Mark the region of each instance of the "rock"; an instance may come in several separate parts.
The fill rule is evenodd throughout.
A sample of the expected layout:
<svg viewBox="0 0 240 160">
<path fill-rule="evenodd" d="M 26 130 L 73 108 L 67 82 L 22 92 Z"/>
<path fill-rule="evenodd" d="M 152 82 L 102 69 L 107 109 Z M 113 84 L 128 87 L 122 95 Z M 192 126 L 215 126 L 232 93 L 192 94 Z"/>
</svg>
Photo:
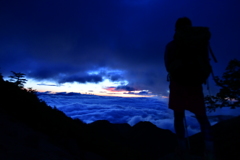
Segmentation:
<svg viewBox="0 0 240 160">
<path fill-rule="evenodd" d="M 129 136 L 129 138 L 132 144 L 133 145 L 142 153 L 144 158 L 148 160 L 148 158 L 153 160 L 163 156 L 173 151 L 176 145 L 176 137 L 174 133 L 173 133 L 169 130 L 161 129 L 157 127 L 153 124 L 149 122 L 140 122 L 133 126 L 133 127 Z"/>
</svg>

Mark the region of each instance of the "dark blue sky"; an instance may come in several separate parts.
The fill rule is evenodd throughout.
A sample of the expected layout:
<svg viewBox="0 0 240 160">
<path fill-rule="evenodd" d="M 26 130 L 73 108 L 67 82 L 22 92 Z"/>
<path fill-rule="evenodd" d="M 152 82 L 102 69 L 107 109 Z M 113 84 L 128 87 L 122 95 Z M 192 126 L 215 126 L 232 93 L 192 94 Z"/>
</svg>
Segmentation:
<svg viewBox="0 0 240 160">
<path fill-rule="evenodd" d="M 7 76 L 12 71 L 25 73 L 28 78 L 32 78 L 39 81 L 44 80 L 51 80 L 58 83 L 71 82 L 77 82 L 81 83 L 92 82 L 100 82 L 107 78 L 113 81 L 127 80 L 130 87 L 141 89 L 147 89 L 160 92 L 166 91 L 168 87 L 168 82 L 166 82 L 166 72 L 164 67 L 163 58 L 165 46 L 172 39 L 174 32 L 174 25 L 177 18 L 185 16 L 190 18 L 194 26 L 205 26 L 209 27 L 212 34 L 211 43 L 212 48 L 219 62 L 212 65 L 216 75 L 221 75 L 230 60 L 234 58 L 240 59 L 240 0 L 181 0 L 75 0 L 43 0 L 39 1 L 27 0 L 0 0 L 0 72 Z M 96 74 L 90 74 L 90 71 L 96 71 L 102 68 L 101 72 L 93 72 Z M 124 71 L 118 73 L 116 70 Z"/>
</svg>

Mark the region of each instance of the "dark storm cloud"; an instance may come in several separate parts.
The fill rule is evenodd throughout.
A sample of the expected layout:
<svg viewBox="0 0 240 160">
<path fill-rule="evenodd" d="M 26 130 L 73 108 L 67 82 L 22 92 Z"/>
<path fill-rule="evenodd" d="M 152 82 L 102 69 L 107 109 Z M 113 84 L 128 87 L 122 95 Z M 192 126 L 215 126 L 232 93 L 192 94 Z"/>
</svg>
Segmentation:
<svg viewBox="0 0 240 160">
<path fill-rule="evenodd" d="M 111 73 L 102 74 L 105 75 L 109 80 L 114 82 L 115 81 L 119 81 L 124 80 L 123 73 L 119 72 L 121 73 L 117 72 L 109 72 Z"/>
<path fill-rule="evenodd" d="M 122 79 L 122 76 L 120 75 L 113 75 L 108 78 L 112 81 L 117 81 Z"/>
<path fill-rule="evenodd" d="M 219 63 L 212 66 L 218 76 L 223 71 L 230 59 L 239 58 L 240 46 L 239 48 L 240 24 L 238 21 L 240 17 L 238 6 L 240 2 L 236 0 L 230 1 L 224 0 L 220 1 L 214 0 L 213 1 L 201 0 L 194 1 L 188 0 L 181 1 L 173 0 L 166 1 L 152 0 L 125 0 L 121 1 L 105 0 L 74 0 L 70 1 L 64 0 L 59 1 L 55 0 L 43 0 L 39 1 L 25 0 L 21 1 L 15 0 L 6 0 L 0 2 L 0 56 L 0 72 L 7 74 L 10 70 L 26 73 L 28 77 L 34 78 L 38 80 L 46 79 L 58 82 L 78 82 L 80 83 L 91 82 L 97 83 L 102 81 L 104 77 L 110 79 L 111 81 L 128 80 L 130 85 L 139 88 L 165 92 L 168 87 L 166 80 L 166 72 L 163 63 L 163 55 L 165 46 L 172 38 L 174 30 L 174 24 L 177 18 L 186 16 L 192 19 L 193 25 L 210 27 L 212 34 L 211 44 Z M 123 73 L 88 75 L 87 72 L 104 68 L 115 69 L 126 71 Z M 80 77 L 78 73 L 82 73 Z M 64 79 L 61 75 L 65 75 Z"/>
<path fill-rule="evenodd" d="M 70 82 L 70 83 L 72 82 L 85 83 L 89 82 L 94 83 L 98 83 L 103 81 L 103 78 L 101 76 L 97 75 L 74 75 L 72 76 L 64 76 L 63 78 L 59 78 L 59 83 L 63 83 Z"/>
<path fill-rule="evenodd" d="M 123 91 L 121 90 L 128 91 L 135 91 L 136 89 L 132 87 L 128 86 L 118 86 L 114 89 L 117 91 Z"/>
<path fill-rule="evenodd" d="M 114 87 L 116 86 L 105 87 L 104 89 L 110 91 L 116 92 L 129 91 L 129 92 L 139 90 L 135 88 L 128 85 L 120 85 L 122 86 L 118 86 Z"/>
</svg>

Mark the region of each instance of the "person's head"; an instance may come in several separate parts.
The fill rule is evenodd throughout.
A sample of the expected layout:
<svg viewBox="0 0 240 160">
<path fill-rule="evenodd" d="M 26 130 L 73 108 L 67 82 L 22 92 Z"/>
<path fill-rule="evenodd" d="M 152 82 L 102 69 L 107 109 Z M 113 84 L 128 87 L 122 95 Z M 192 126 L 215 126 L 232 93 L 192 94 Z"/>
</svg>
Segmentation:
<svg viewBox="0 0 240 160">
<path fill-rule="evenodd" d="M 192 25 L 192 23 L 190 19 L 186 17 L 181 17 L 183 18 L 180 18 L 176 21 L 175 26 L 175 30 L 181 30 L 183 28 L 187 27 L 191 27 Z"/>
</svg>

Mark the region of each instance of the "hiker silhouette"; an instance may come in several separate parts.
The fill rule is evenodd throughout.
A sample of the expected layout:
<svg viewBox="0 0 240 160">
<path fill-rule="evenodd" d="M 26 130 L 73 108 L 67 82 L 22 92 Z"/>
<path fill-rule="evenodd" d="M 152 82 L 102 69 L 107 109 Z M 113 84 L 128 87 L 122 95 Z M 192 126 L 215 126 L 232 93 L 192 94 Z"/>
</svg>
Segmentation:
<svg viewBox="0 0 240 160">
<path fill-rule="evenodd" d="M 174 126 L 176 133 L 178 141 L 178 147 L 177 147 L 180 152 L 185 152 L 189 150 L 189 147 L 186 139 L 185 126 L 186 128 L 185 110 L 189 110 L 190 112 L 194 113 L 200 125 L 201 131 L 204 136 L 205 148 L 205 152 L 208 153 L 214 154 L 213 137 L 210 124 L 206 114 L 206 110 L 204 102 L 204 97 L 202 89 L 202 84 L 206 82 L 206 80 L 211 72 L 211 67 L 209 63 L 208 50 L 209 45 L 210 33 L 207 27 L 193 27 L 190 18 L 184 17 L 180 18 L 176 21 L 174 39 L 166 45 L 165 53 L 164 56 L 165 66 L 168 73 L 168 79 L 170 82 L 169 89 L 170 87 L 169 104 L 169 108 L 174 111 Z"/>
</svg>

